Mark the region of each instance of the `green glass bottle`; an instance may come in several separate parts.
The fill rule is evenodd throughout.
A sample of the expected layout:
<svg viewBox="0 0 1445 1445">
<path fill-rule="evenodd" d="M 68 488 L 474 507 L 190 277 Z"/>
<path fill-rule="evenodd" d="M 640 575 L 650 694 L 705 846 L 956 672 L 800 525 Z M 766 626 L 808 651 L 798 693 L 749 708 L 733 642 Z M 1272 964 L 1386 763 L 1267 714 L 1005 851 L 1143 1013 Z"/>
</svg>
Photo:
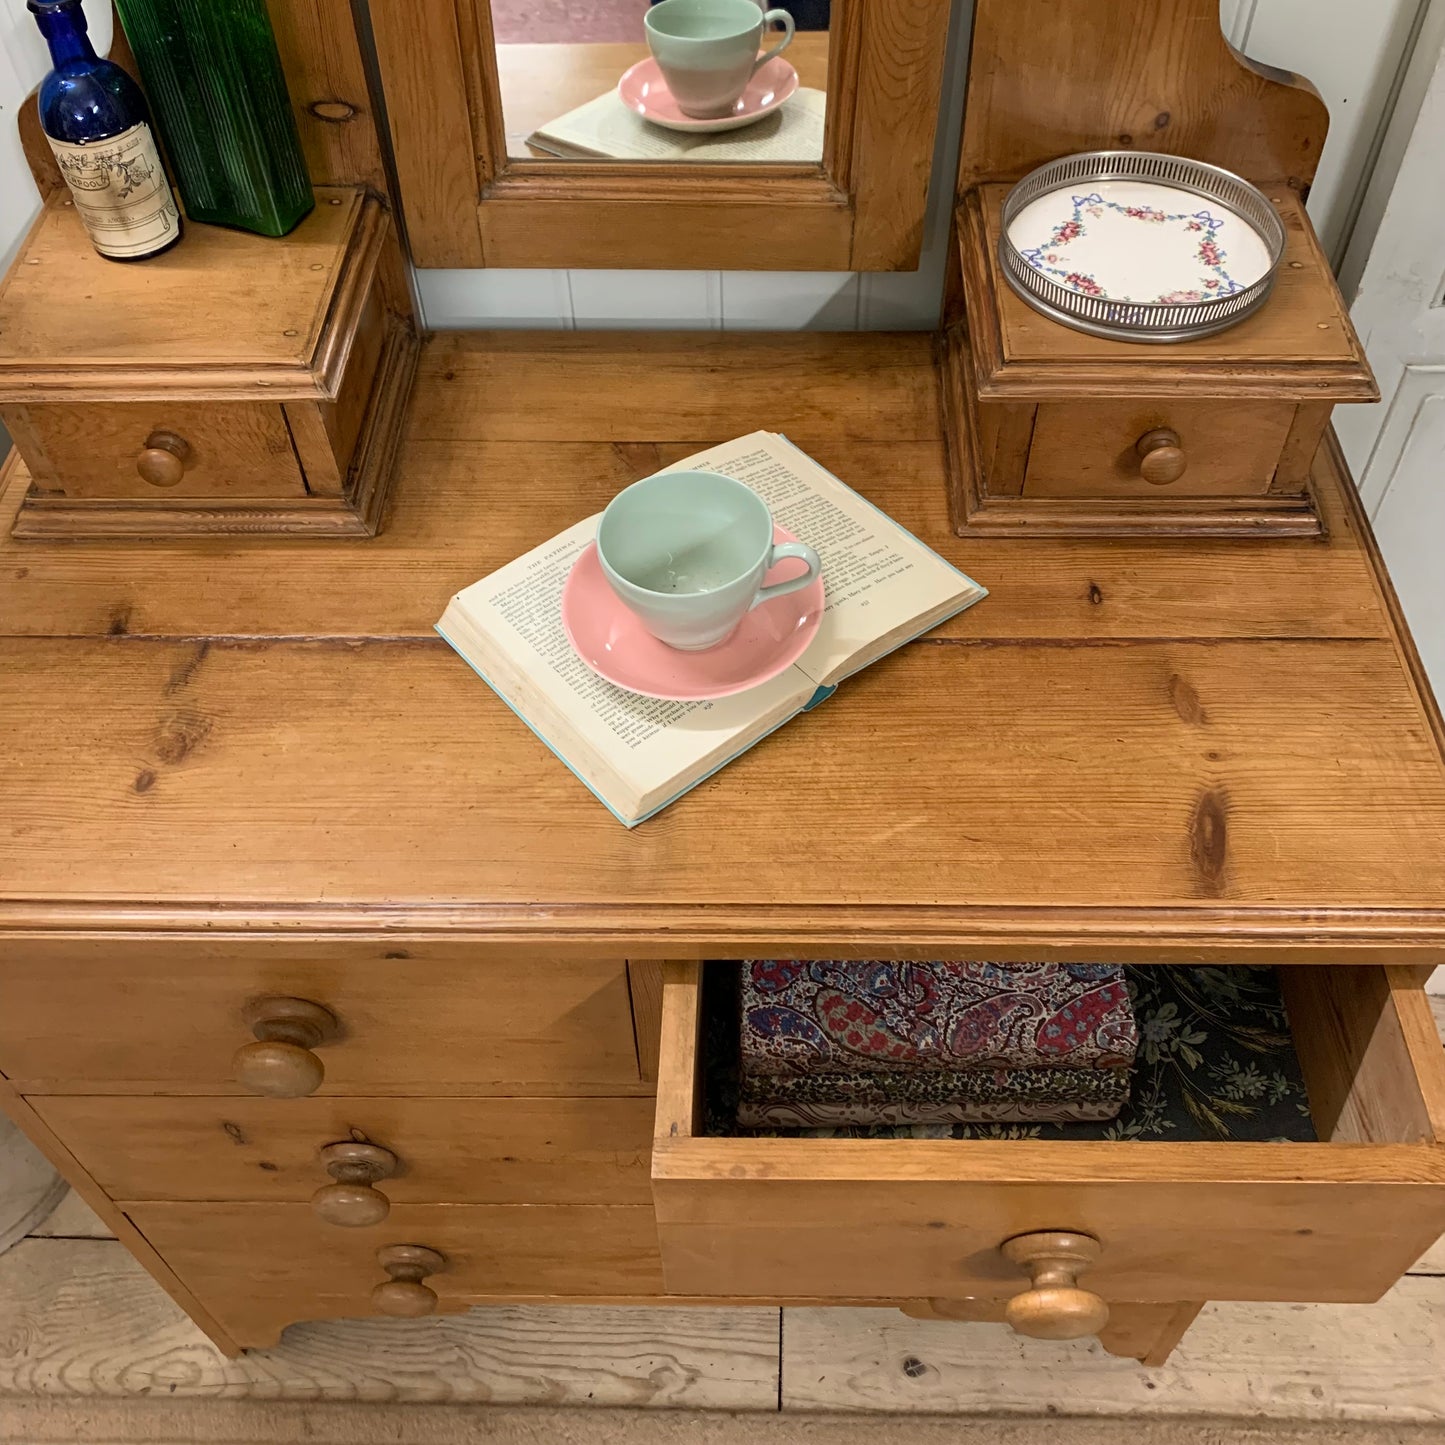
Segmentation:
<svg viewBox="0 0 1445 1445">
<path fill-rule="evenodd" d="M 302 153 L 274 35 L 263 0 L 115 0 L 173 168 L 188 219 L 237 227 L 272 236 L 285 235 L 314 207 L 311 181 Z"/>
</svg>

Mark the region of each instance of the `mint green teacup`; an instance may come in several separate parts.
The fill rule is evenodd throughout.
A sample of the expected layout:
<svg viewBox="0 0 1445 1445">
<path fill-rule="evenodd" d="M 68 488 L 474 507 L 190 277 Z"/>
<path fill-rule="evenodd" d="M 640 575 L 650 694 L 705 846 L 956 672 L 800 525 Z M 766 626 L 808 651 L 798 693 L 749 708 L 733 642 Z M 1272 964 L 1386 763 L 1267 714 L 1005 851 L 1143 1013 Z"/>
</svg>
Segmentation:
<svg viewBox="0 0 1445 1445">
<path fill-rule="evenodd" d="M 595 539 L 602 568 L 616 595 L 657 639 L 680 650 L 700 651 L 725 642 L 748 612 L 764 601 L 808 586 L 822 572 L 818 553 L 804 543 L 774 544 L 774 525 L 766 504 L 749 487 L 729 477 L 707 471 L 682 471 L 651 476 L 622 490 L 604 510 Z M 800 558 L 808 568 L 801 576 L 764 588 L 761 582 L 770 568 L 784 558 Z"/>
<path fill-rule="evenodd" d="M 789 12 L 776 8 L 763 12 L 756 0 L 664 0 L 648 9 L 643 22 L 648 44 L 673 97 L 684 114 L 702 119 L 730 115 L 755 71 L 787 47 L 794 37 L 794 23 Z M 760 56 L 759 49 L 765 29 L 775 24 L 784 25 L 783 37 Z"/>
</svg>

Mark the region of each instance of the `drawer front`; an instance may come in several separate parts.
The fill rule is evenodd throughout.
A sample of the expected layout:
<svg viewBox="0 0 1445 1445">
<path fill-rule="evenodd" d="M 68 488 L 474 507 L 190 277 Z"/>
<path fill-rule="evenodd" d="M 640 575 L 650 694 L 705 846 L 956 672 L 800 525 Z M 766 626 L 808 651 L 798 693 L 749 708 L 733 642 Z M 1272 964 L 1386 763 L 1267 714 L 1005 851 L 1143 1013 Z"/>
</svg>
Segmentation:
<svg viewBox="0 0 1445 1445">
<path fill-rule="evenodd" d="M 151 501 L 188 498 L 247 499 L 296 499 L 306 494 L 302 471 L 282 406 L 264 403 L 135 403 L 95 405 L 42 404 L 29 407 L 15 436 L 39 486 L 73 499 L 128 499 Z"/>
<path fill-rule="evenodd" d="M 535 959 L 510 964 L 460 943 L 258 942 L 254 945 L 183 939 L 108 943 L 25 941 L 0 943 L 0 1069 L 23 1094 L 244 1094 L 234 1061 L 238 1048 L 257 1041 L 256 1015 L 289 998 L 325 1010 L 335 1025 L 325 1039 L 295 1056 L 324 1078 L 307 1092 L 327 1095 L 562 1094 L 640 1086 L 625 960 Z"/>
<path fill-rule="evenodd" d="M 243 1347 L 273 1345 L 287 1323 L 320 1318 L 378 1316 L 371 1292 L 389 1278 L 377 1252 L 390 1245 L 421 1245 L 445 1256 L 445 1269 L 425 1277 L 425 1285 L 438 1296 L 437 1312 L 454 1312 L 497 1297 L 546 1298 L 556 1296 L 619 1298 L 660 1295 L 662 1283 L 652 1210 L 635 1206 L 398 1206 L 381 1226 L 340 1231 L 319 1222 L 305 1205 L 186 1204 L 140 1203 L 123 1206 L 130 1218 L 199 1301 Z"/>
<path fill-rule="evenodd" d="M 1164 399 L 1131 403 L 1042 404 L 1037 409 L 1022 492 L 1028 497 L 1140 497 L 1156 501 L 1169 497 L 1262 496 L 1270 490 L 1297 408 L 1289 403 L 1194 402 L 1181 404 Z M 1141 452 L 1141 442 L 1168 445 L 1167 455 L 1156 447 L 1152 461 Z M 1174 475 L 1174 479 L 1156 484 L 1145 477 Z"/>
<path fill-rule="evenodd" d="M 321 1151 L 337 1141 L 365 1140 L 394 1157 L 395 1163 L 366 1184 L 391 1203 L 554 1203 L 651 1205 L 649 1166 L 654 1105 L 651 1098 L 470 1099 L 256 1098 L 32 1096 L 31 1106 L 113 1199 L 180 1201 L 222 1200 L 309 1204 L 317 1190 L 334 1182 Z"/>
<path fill-rule="evenodd" d="M 872 1297 L 1012 1297 L 1028 1284 L 999 1250 L 1012 1237 L 1056 1230 L 1093 1237 L 1102 1248 L 1081 1282 L 1107 1299 L 1141 1301 L 1192 1299 L 1373 1300 L 1388 1289 L 1445 1227 L 1445 1059 L 1423 995 L 1405 975 L 1371 967 L 1285 970 L 1286 998 L 1322 1144 L 719 1138 L 700 1136 L 697 966 L 670 964 L 665 987 L 653 1177 L 665 1276 L 670 1292 Z"/>
</svg>

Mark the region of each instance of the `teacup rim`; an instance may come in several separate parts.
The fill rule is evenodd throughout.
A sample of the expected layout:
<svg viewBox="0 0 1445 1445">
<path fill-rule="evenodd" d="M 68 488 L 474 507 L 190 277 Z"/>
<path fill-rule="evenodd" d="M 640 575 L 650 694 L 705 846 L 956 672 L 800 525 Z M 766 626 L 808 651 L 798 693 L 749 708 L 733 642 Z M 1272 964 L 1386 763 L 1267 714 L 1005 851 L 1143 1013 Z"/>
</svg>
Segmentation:
<svg viewBox="0 0 1445 1445">
<path fill-rule="evenodd" d="M 757 19 L 726 33 L 706 36 L 695 36 L 679 35 L 653 26 L 653 17 L 658 11 L 665 10 L 669 3 L 678 3 L 678 0 L 659 0 L 658 5 L 650 6 L 644 17 L 644 28 L 671 41 L 692 44 L 707 44 L 737 38 L 745 35 L 762 23 L 764 16 L 763 11 L 755 6 L 752 0 L 743 0 L 757 10 Z M 704 0 L 689 0 L 692 4 L 704 3 Z"/>
<path fill-rule="evenodd" d="M 774 544 L 776 526 L 770 509 L 760 495 L 745 483 L 724 473 L 701 468 L 684 468 L 657 473 L 641 478 L 619 491 L 609 502 L 601 514 L 594 537 L 598 558 L 606 572 L 634 591 L 648 598 L 674 599 L 684 596 L 698 598 L 714 595 L 733 587 L 766 557 Z M 686 593 L 665 592 L 645 587 L 633 581 L 618 570 L 608 559 L 602 545 L 602 532 L 609 513 L 628 494 L 643 486 L 668 480 L 700 476 L 725 482 L 743 491 L 761 507 L 768 524 L 767 533 L 757 558 L 734 577 L 713 587 Z"/>
</svg>

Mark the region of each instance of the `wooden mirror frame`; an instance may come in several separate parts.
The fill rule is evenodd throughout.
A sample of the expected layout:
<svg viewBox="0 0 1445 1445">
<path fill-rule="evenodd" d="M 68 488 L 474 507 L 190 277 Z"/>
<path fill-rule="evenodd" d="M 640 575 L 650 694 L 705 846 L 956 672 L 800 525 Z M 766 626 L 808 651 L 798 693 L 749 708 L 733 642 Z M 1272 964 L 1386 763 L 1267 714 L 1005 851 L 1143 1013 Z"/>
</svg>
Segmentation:
<svg viewBox="0 0 1445 1445">
<path fill-rule="evenodd" d="M 422 268 L 477 267 L 906 270 L 918 265 L 951 10 L 949 0 L 832 0 L 827 123 L 823 164 L 689 164 L 516 159 L 507 155 L 489 0 L 370 0 L 370 18 L 390 129 L 404 220 L 413 263 Z"/>
</svg>

